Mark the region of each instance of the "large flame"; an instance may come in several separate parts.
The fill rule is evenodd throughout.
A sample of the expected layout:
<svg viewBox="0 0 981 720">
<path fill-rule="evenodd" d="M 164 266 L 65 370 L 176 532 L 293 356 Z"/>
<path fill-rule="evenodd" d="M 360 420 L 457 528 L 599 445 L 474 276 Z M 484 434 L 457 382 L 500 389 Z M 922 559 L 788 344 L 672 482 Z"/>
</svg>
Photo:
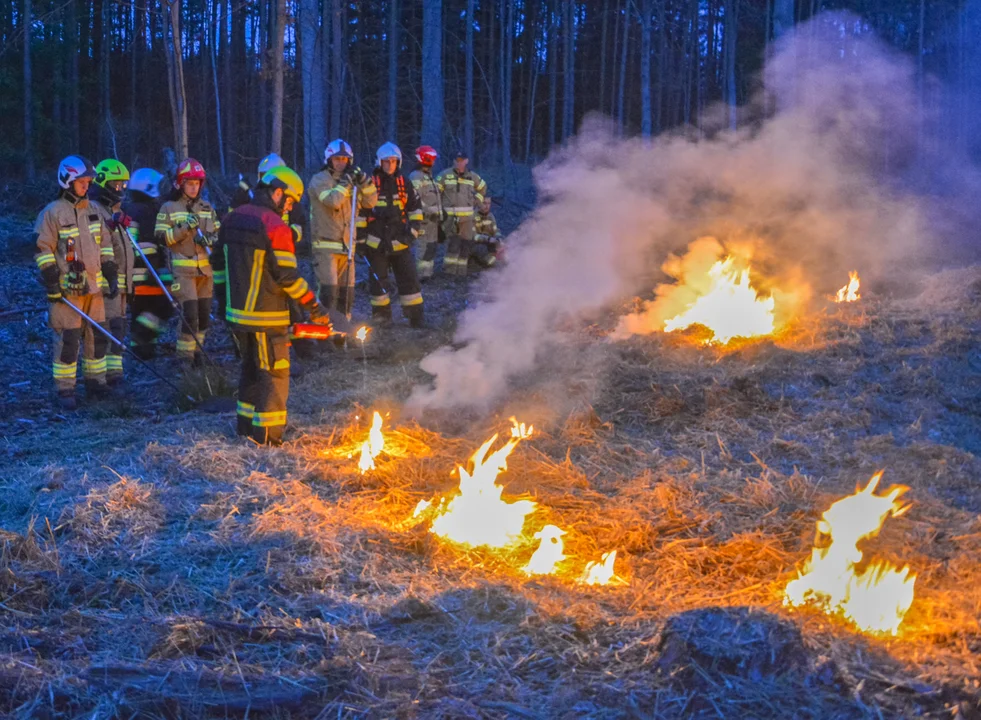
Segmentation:
<svg viewBox="0 0 981 720">
<path fill-rule="evenodd" d="M 382 431 L 382 419 L 380 413 L 375 411 L 373 417 L 371 428 L 369 432 L 369 436 L 362 446 L 359 462 L 359 469 L 362 475 L 370 470 L 375 469 L 375 465 L 374 460 L 380 455 L 384 448 L 384 437 Z"/>
<path fill-rule="evenodd" d="M 562 537 L 566 532 L 554 525 L 546 525 L 533 537 L 540 540 L 540 545 L 523 569 L 526 574 L 533 575 L 550 575 L 555 573 L 557 564 L 565 559 L 564 548 Z"/>
<path fill-rule="evenodd" d="M 739 270 L 734 267 L 734 257 L 728 257 L 717 262 L 708 270 L 709 280 L 708 289 L 699 295 L 691 305 L 682 313 L 665 321 L 663 329 L 667 332 L 685 329 L 694 325 L 701 325 L 712 331 L 713 337 L 708 341 L 724 344 L 736 337 L 745 338 L 771 334 L 775 328 L 774 311 L 775 302 L 773 297 L 760 298 L 751 285 L 749 267 Z"/>
<path fill-rule="evenodd" d="M 886 561 L 872 561 L 862 570 L 857 569 L 864 557 L 858 543 L 877 534 L 886 520 L 903 514 L 909 507 L 898 500 L 909 488 L 894 485 L 881 495 L 874 494 L 882 476 L 882 471 L 874 475 L 865 488 L 832 504 L 817 523 L 818 540 L 810 558 L 796 578 L 786 586 L 784 603 L 795 607 L 813 601 L 830 613 L 840 613 L 864 631 L 895 634 L 913 601 L 915 576 L 906 565 L 900 569 Z"/>
<path fill-rule="evenodd" d="M 617 550 L 614 550 L 603 554 L 600 561 L 591 561 L 587 563 L 579 580 L 580 583 L 588 585 L 607 585 L 611 583 L 615 577 L 614 570 L 614 566 L 617 554 Z"/>
<path fill-rule="evenodd" d="M 849 282 L 837 291 L 835 298 L 835 303 L 847 303 L 854 302 L 860 299 L 861 295 L 859 294 L 860 282 L 859 276 L 857 271 L 849 271 Z"/>
<path fill-rule="evenodd" d="M 491 447 L 499 437 L 496 433 L 476 451 L 471 459 L 474 468 L 471 473 L 462 467 L 458 467 L 460 478 L 459 493 L 448 502 L 442 501 L 431 527 L 432 532 L 447 539 L 469 546 L 505 547 L 520 540 L 525 518 L 536 508 L 536 503 L 529 500 L 509 502 L 502 499 L 503 487 L 496 482 L 499 473 L 507 469 L 507 459 L 522 437 L 513 437 L 500 448 L 488 456 Z"/>
</svg>

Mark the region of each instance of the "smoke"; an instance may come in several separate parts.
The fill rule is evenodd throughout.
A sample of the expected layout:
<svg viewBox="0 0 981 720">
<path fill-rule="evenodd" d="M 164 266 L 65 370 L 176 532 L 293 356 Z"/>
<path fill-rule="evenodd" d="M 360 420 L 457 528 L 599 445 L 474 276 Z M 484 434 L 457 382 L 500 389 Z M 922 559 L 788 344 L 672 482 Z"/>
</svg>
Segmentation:
<svg viewBox="0 0 981 720">
<path fill-rule="evenodd" d="M 900 283 L 929 243 L 921 200 L 900 185 L 918 145 L 917 98 L 911 63 L 869 35 L 860 21 L 846 15 L 826 13 L 778 45 L 764 72 L 765 90 L 744 112 L 757 118 L 736 131 L 704 122 L 698 138 L 690 131 L 652 140 L 615 138 L 613 128 L 602 119 L 587 119 L 580 133 L 533 172 L 541 205 L 509 238 L 509 264 L 487 280 L 486 299 L 462 314 L 453 347 L 444 347 L 425 357 L 420 366 L 434 378 L 430 387 L 416 387 L 408 404 L 413 409 L 489 406 L 505 394 L 513 378 L 534 368 L 542 353 L 582 316 L 651 289 L 658 267 L 675 279 L 728 253 L 753 266 L 757 289 L 784 293 L 778 306 L 796 313 L 812 298 L 832 292 L 846 282 L 848 270 L 859 269 L 865 282 L 888 277 Z M 671 281 L 659 287 L 655 300 L 619 326 L 619 335 L 661 329 L 666 309 L 686 301 Z"/>
</svg>

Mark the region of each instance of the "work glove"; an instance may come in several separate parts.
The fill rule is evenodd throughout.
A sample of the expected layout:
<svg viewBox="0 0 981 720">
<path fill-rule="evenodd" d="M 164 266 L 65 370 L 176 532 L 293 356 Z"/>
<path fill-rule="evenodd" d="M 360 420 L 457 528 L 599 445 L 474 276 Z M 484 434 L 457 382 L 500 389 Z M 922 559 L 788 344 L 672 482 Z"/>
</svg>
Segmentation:
<svg viewBox="0 0 981 720">
<path fill-rule="evenodd" d="M 194 242 L 199 245 L 206 248 L 212 248 L 217 244 L 218 238 L 217 233 L 210 233 L 196 232 L 194 239 Z"/>
<path fill-rule="evenodd" d="M 131 226 L 132 218 L 122 211 L 116 211 L 107 221 L 107 225 L 109 229 L 114 231 L 120 229 L 127 229 Z"/>
<path fill-rule="evenodd" d="M 355 166 L 348 171 L 350 175 L 352 182 L 360 188 L 363 188 L 368 182 L 370 178 L 360 167 Z"/>
<path fill-rule="evenodd" d="M 413 220 L 408 223 L 409 233 L 414 240 L 424 233 L 424 227 L 422 221 Z"/>
<path fill-rule="evenodd" d="M 426 214 L 426 219 L 431 222 L 438 223 L 442 221 L 442 212 L 437 208 L 429 210 Z"/>
<path fill-rule="evenodd" d="M 45 288 L 49 302 L 56 302 L 62 298 L 60 282 L 60 272 L 56 264 L 49 264 L 41 272 L 42 283 Z"/>
<path fill-rule="evenodd" d="M 323 306 L 318 302 L 315 299 L 309 309 L 311 322 L 331 328 L 331 321 Z"/>
<path fill-rule="evenodd" d="M 176 224 L 177 229 L 182 232 L 196 232 L 200 226 L 197 216 L 190 213 L 187 219 Z"/>
<path fill-rule="evenodd" d="M 83 295 L 88 294 L 89 286 L 84 264 L 78 260 L 74 260 L 69 265 L 69 270 L 64 277 L 63 284 L 66 294 L 71 295 Z"/>
<path fill-rule="evenodd" d="M 114 299 L 119 295 L 118 276 L 118 267 L 115 262 L 107 261 L 101 265 L 103 276 L 106 280 L 108 285 L 108 291 L 103 294 L 109 299 Z"/>
<path fill-rule="evenodd" d="M 290 228 L 293 234 L 294 245 L 299 245 L 302 240 L 303 234 L 302 226 L 298 224 L 291 224 Z"/>
</svg>

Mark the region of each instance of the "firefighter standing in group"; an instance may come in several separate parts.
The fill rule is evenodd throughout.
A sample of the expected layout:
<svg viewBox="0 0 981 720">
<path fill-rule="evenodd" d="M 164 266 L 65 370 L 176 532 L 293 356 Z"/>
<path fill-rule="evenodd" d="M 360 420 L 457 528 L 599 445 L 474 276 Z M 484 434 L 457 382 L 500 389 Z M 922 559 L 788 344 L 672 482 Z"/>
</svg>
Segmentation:
<svg viewBox="0 0 981 720">
<path fill-rule="evenodd" d="M 112 298 L 105 298 L 104 304 L 107 324 L 111 334 L 122 343 L 127 335 L 127 309 L 129 296 L 132 291 L 135 251 L 127 234 L 131 218 L 122 211 L 122 200 L 130 179 L 130 174 L 126 166 L 112 158 L 101 161 L 96 167 L 96 176 L 90 191 L 90 197 L 109 231 L 118 275 L 118 293 Z M 108 385 L 115 386 L 123 382 L 123 346 L 110 342 L 106 356 L 107 366 L 106 377 Z"/>
<path fill-rule="evenodd" d="M 222 226 L 214 258 L 216 270 L 226 272 L 226 319 L 232 327 L 242 354 L 242 364 L 237 411 L 237 432 L 262 444 L 281 445 L 287 418 L 286 406 L 289 390 L 289 297 L 309 311 L 313 323 L 330 326 L 327 315 L 306 282 L 298 273 L 292 232 L 281 217 L 302 199 L 303 183 L 294 171 L 281 165 L 270 170 L 260 180 L 249 203 L 233 211 Z"/>
<path fill-rule="evenodd" d="M 85 320 L 64 302 L 63 298 L 77 307 L 106 330 L 103 289 L 110 298 L 118 293 L 116 265 L 109 232 L 99 212 L 88 201 L 87 192 L 95 171 L 90 162 L 80 156 L 70 156 L 61 161 L 58 171 L 59 197 L 43 209 L 36 221 L 34 232 L 38 253 L 34 256 L 49 300 L 49 323 L 54 333 L 52 369 L 60 408 L 70 411 L 76 407 L 75 390 L 79 350 L 84 336 L 83 372 L 87 394 L 96 399 L 106 396 L 106 353 L 108 342 L 103 335 L 87 325 Z"/>
<path fill-rule="evenodd" d="M 487 192 L 486 183 L 475 173 L 468 169 L 469 158 L 466 152 L 462 150 L 456 153 L 453 166 L 439 173 L 437 180 L 442 196 L 442 208 L 446 216 L 442 226 L 447 239 L 447 248 L 444 260 L 444 270 L 448 275 L 466 276 L 471 247 L 474 236 L 474 216 L 475 208 L 480 206 Z"/>
<path fill-rule="evenodd" d="M 417 148 L 415 152 L 418 167 L 408 176 L 419 198 L 423 217 L 422 229 L 415 248 L 417 273 L 420 281 L 425 281 L 433 276 L 435 269 L 435 260 L 439 239 L 440 225 L 443 220 L 442 200 L 439 186 L 433 174 L 433 168 L 438 155 L 432 146 L 424 145 Z"/>
<path fill-rule="evenodd" d="M 177 356 L 184 365 L 199 364 L 209 322 L 213 291 L 213 272 L 209 259 L 211 249 L 217 241 L 220 225 L 213 207 L 201 197 L 206 175 L 203 166 L 191 157 L 179 164 L 170 200 L 162 205 L 156 218 L 155 233 L 169 248 L 174 279 L 172 294 L 180 304 L 184 319 L 177 341 Z"/>
<path fill-rule="evenodd" d="M 487 268 L 493 267 L 503 258 L 505 250 L 504 241 L 497 224 L 496 219 L 491 211 L 492 200 L 489 196 L 484 198 L 475 215 L 474 228 L 475 232 L 472 253 L 474 260 L 480 267 Z"/>
<path fill-rule="evenodd" d="M 402 153 L 395 144 L 389 142 L 381 146 L 376 153 L 377 166 L 374 171 L 373 181 L 378 193 L 376 204 L 367 214 L 367 240 L 359 251 L 365 253 L 371 267 L 369 286 L 373 317 L 390 320 L 392 316 L 390 296 L 386 288 L 390 268 L 395 277 L 403 313 L 413 328 L 424 327 L 423 299 L 410 247 L 422 230 L 423 216 L 418 197 L 412 185 L 401 172 Z"/>
<path fill-rule="evenodd" d="M 352 212 L 356 213 L 356 223 L 362 220 L 359 211 L 367 211 L 374 207 L 377 199 L 376 187 L 369 176 L 356 166 L 352 167 L 353 153 L 350 145 L 341 138 L 331 142 L 324 150 L 324 168 L 312 177 L 308 189 L 310 207 L 312 252 L 320 302 L 329 309 L 335 309 L 349 316 L 353 308 L 348 307 L 348 298 L 353 297 L 356 269 L 348 264 L 350 243 L 356 240 L 349 236 Z M 357 187 L 357 209 L 352 208 L 352 190 Z"/>
<path fill-rule="evenodd" d="M 164 179 L 162 174 L 150 168 L 141 168 L 132 173 L 128 187 L 128 197 L 121 208 L 129 218 L 129 234 L 137 244 L 162 283 L 170 289 L 173 278 L 169 267 L 165 242 L 155 234 L 155 222 L 159 204 L 160 186 Z M 140 255 L 136 253 L 132 278 L 131 333 L 131 348 L 141 359 L 148 359 L 154 356 L 158 339 L 166 329 L 174 310 L 161 285 L 153 275 Z"/>
</svg>

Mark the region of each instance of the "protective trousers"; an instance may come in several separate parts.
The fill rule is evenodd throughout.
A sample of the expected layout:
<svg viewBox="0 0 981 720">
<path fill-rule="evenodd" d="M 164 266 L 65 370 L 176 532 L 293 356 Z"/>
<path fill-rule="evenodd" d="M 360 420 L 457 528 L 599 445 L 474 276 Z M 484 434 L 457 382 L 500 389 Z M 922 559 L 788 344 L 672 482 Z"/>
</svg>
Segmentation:
<svg viewBox="0 0 981 720">
<path fill-rule="evenodd" d="M 199 347 L 203 347 L 209 325 L 213 291 L 213 277 L 202 275 L 186 275 L 175 272 L 172 293 L 180 305 L 184 318 L 176 345 L 176 353 L 178 358 L 186 361 L 193 360 L 200 354 Z"/>
<path fill-rule="evenodd" d="M 313 250 L 313 261 L 317 282 L 317 289 L 320 302 L 329 309 L 335 309 L 346 315 L 352 308 L 348 308 L 348 297 L 353 298 L 353 290 L 355 283 L 355 267 L 348 268 L 348 255 L 318 250 Z"/>
<path fill-rule="evenodd" d="M 132 302 L 132 325 L 130 345 L 140 358 L 147 359 L 151 358 L 155 355 L 156 344 L 159 338 L 165 331 L 169 320 L 172 316 L 174 311 L 172 306 L 164 295 L 144 295 L 136 294 Z"/>
<path fill-rule="evenodd" d="M 289 342 L 286 328 L 262 332 L 235 331 L 236 340 L 242 354 L 242 362 L 237 409 L 237 431 L 239 435 L 251 437 L 260 444 L 281 444 L 287 418 L 286 406 L 289 390 Z"/>
<path fill-rule="evenodd" d="M 121 290 L 115 298 L 104 298 L 106 320 L 109 331 L 116 339 L 122 341 L 127 333 L 127 308 L 128 304 L 127 295 Z M 110 384 L 120 382 L 123 377 L 123 356 L 124 350 L 123 346 L 115 343 L 109 342 L 106 356 L 107 366 L 106 378 Z"/>
<path fill-rule="evenodd" d="M 448 275 L 466 276 L 468 263 L 474 234 L 474 226 L 473 217 L 461 217 L 449 217 L 444 224 L 444 231 L 447 237 L 447 250 L 444 259 L 444 270 Z"/>
<path fill-rule="evenodd" d="M 409 249 L 390 252 L 368 246 L 365 251 L 372 270 L 369 279 L 369 291 L 371 296 L 372 316 L 391 319 L 392 313 L 389 287 L 389 269 L 394 275 L 403 314 L 413 327 L 421 327 L 424 321 L 423 308 L 423 299 L 414 261 Z"/>
<path fill-rule="evenodd" d="M 53 355 L 53 375 L 56 388 L 60 392 L 71 392 L 76 384 L 78 354 L 84 336 L 83 373 L 86 384 L 106 385 L 106 354 L 108 342 L 104 335 L 95 331 L 82 317 L 61 301 L 49 305 L 49 325 L 54 332 Z M 83 295 L 69 295 L 66 299 L 106 329 L 104 302 L 101 292 Z"/>
<path fill-rule="evenodd" d="M 416 241 L 415 246 L 417 274 L 420 280 L 432 278 L 435 270 L 435 262 L 439 239 L 439 225 L 435 222 L 425 221 L 422 225 L 422 232 Z"/>
</svg>

